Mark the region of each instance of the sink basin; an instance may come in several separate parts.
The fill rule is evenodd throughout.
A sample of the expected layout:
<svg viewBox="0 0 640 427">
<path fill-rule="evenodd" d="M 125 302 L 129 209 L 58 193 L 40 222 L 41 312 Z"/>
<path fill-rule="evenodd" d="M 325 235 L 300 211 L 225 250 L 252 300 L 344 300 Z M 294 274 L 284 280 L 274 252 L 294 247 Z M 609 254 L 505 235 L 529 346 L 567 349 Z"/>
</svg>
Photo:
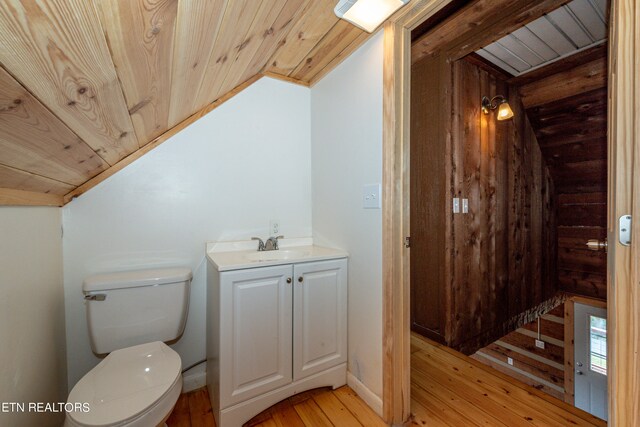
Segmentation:
<svg viewBox="0 0 640 427">
<path fill-rule="evenodd" d="M 297 250 L 273 250 L 275 251 L 270 251 L 252 252 L 245 255 L 245 258 L 251 261 L 268 261 L 285 260 L 301 258 L 309 254 L 308 252 Z"/>
</svg>

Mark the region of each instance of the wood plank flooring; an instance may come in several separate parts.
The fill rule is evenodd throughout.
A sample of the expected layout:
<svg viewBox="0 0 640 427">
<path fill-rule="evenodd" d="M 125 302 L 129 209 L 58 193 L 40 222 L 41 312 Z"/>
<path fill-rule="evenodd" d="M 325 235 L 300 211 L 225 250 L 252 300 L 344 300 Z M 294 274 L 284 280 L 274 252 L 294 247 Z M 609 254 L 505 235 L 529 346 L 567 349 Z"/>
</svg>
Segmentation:
<svg viewBox="0 0 640 427">
<path fill-rule="evenodd" d="M 499 372 L 455 351 L 412 333 L 411 352 L 411 393 L 412 425 L 425 426 L 568 426 L 607 426 L 604 421 Z"/>
<path fill-rule="evenodd" d="M 362 400 L 351 388 L 345 386 L 335 390 L 324 388 L 312 390 L 288 398 L 261 413 L 248 422 L 244 427 L 319 427 L 323 426 L 354 427 L 371 427 L 386 426 L 382 419 L 372 410 Z M 215 423 L 211 409 L 207 389 L 203 388 L 193 392 L 181 395 L 173 412 L 167 422 L 168 427 L 215 427 Z"/>
<path fill-rule="evenodd" d="M 506 426 L 510 427 L 527 426 L 563 427 L 568 425 L 579 426 L 606 426 L 605 422 L 457 352 L 412 333 L 411 376 L 411 401 L 412 417 L 410 425 L 423 427 L 428 426 Z M 244 427 L 283 427 L 360 426 L 371 427 L 386 426 L 382 419 L 370 409 L 352 389 L 345 386 L 335 390 L 327 388 L 312 390 L 286 399 L 253 418 Z M 169 427 L 215 427 L 207 390 L 203 388 L 181 396 L 167 423 Z"/>
</svg>

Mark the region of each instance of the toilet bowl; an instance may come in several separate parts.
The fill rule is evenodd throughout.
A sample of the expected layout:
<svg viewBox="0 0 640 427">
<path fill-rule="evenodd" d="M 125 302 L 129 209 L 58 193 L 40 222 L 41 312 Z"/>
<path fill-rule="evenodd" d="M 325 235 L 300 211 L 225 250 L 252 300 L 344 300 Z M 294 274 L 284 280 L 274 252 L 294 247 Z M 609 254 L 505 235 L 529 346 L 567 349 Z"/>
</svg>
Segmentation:
<svg viewBox="0 0 640 427">
<path fill-rule="evenodd" d="M 112 352 L 98 365 L 83 377 L 71 391 L 67 402 L 89 409 L 67 413 L 66 427 L 110 426 L 145 427 L 162 425 L 170 414 L 182 390 L 181 361 L 177 353 L 162 342 L 153 342 L 122 349 Z"/>
<path fill-rule="evenodd" d="M 173 409 L 182 389 L 181 360 L 179 355 L 164 343 L 177 340 L 183 333 L 188 312 L 190 283 L 192 278 L 191 270 L 183 267 L 102 274 L 84 279 L 83 288 L 91 347 L 96 355 L 108 355 L 74 386 L 67 400 L 67 407 L 74 410 L 67 413 L 65 426 L 72 427 L 124 426 L 133 427 L 153 427 L 164 424 Z"/>
</svg>

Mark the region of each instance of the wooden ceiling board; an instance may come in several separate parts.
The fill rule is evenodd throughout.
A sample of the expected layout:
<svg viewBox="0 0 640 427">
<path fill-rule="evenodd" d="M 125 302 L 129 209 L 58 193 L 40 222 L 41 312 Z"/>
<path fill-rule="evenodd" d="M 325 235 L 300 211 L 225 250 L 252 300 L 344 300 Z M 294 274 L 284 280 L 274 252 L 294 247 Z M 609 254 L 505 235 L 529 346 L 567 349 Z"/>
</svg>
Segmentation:
<svg viewBox="0 0 640 427">
<path fill-rule="evenodd" d="M 272 27 L 262 35 L 262 43 L 249 64 L 245 69 L 242 75 L 237 81 L 244 82 L 256 74 L 262 72 L 269 60 L 276 51 L 279 48 L 286 43 L 285 39 L 291 30 L 293 26 L 307 10 L 313 2 L 313 0 L 288 0 Z"/>
<path fill-rule="evenodd" d="M 46 2 L 7 0 L 0 3 L 0 33 L 12 36 L 3 38 L 0 53 L 0 61 L 5 68 L 59 118 L 98 153 L 105 161 L 112 164 L 139 148 L 128 111 L 93 2 L 82 0 L 50 0 Z"/>
<path fill-rule="evenodd" d="M 372 36 L 369 33 L 362 31 L 348 46 L 332 58 L 328 58 L 330 61 L 325 61 L 326 65 L 312 76 L 309 77 L 309 85 L 313 86 L 332 70 L 336 67 L 365 42 Z"/>
<path fill-rule="evenodd" d="M 196 110 L 200 109 L 223 94 L 219 92 L 223 82 L 238 52 L 242 50 L 247 40 L 248 33 L 263 2 L 251 1 L 232 1 L 228 2 L 221 24 L 218 37 L 213 50 L 208 59 L 204 77 L 200 87 L 194 95 L 196 100 Z M 268 1 L 273 5 L 273 0 Z"/>
<path fill-rule="evenodd" d="M 327 65 L 353 42 L 357 40 L 365 32 L 344 20 L 340 20 L 311 51 L 301 62 L 289 76 L 298 80 L 307 81 L 313 80 L 315 75 L 321 72 Z"/>
<path fill-rule="evenodd" d="M 232 56 L 228 58 L 229 64 L 228 70 L 220 88 L 217 89 L 217 93 L 224 94 L 235 87 L 242 82 L 243 75 L 268 34 L 273 31 L 273 26 L 287 3 L 287 0 L 270 0 L 263 1 L 243 42 L 237 47 Z M 273 38 L 268 38 L 269 42 L 274 43 Z"/>
<path fill-rule="evenodd" d="M 178 13 L 175 33 L 170 98 L 169 127 L 175 126 L 197 111 L 196 104 L 196 94 L 204 78 L 208 61 L 217 39 L 227 0 L 180 0 L 178 7 Z"/>
<path fill-rule="evenodd" d="M 298 21 L 293 24 L 289 33 L 282 44 L 268 62 L 266 69 L 267 72 L 286 76 L 290 76 L 298 66 L 333 27 L 338 21 L 338 19 L 333 11 L 335 4 L 335 0 L 312 0 Z"/>
<path fill-rule="evenodd" d="M 11 76 L 4 69 L 0 68 L 0 163 L 19 169 L 71 184 L 79 185 L 107 168 L 109 165 L 103 160 L 62 122 L 48 110 Z M 0 179 L 0 187 L 7 185 Z"/>
<path fill-rule="evenodd" d="M 178 8 L 178 0 L 96 0 L 103 27 L 105 31 L 111 53 L 138 139 L 141 146 L 145 144 L 169 128 L 169 115 L 171 76 L 174 34 Z"/>
<path fill-rule="evenodd" d="M 0 181 L 3 187 L 17 190 L 41 193 L 50 194 L 54 194 L 62 196 L 75 188 L 75 186 L 54 180 L 0 164 Z"/>
</svg>

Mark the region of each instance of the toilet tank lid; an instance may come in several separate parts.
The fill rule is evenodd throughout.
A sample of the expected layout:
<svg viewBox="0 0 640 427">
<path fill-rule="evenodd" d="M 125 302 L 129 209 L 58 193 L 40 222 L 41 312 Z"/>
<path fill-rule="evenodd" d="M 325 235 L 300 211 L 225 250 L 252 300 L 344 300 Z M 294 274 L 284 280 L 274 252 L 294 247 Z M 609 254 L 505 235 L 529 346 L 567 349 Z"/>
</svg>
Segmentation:
<svg viewBox="0 0 640 427">
<path fill-rule="evenodd" d="M 154 269 L 120 272 L 95 275 L 86 278 L 83 283 L 83 292 L 87 293 L 99 291 L 122 289 L 167 284 L 188 281 L 192 279 L 192 271 L 188 268 L 162 268 L 160 269 Z"/>
</svg>

